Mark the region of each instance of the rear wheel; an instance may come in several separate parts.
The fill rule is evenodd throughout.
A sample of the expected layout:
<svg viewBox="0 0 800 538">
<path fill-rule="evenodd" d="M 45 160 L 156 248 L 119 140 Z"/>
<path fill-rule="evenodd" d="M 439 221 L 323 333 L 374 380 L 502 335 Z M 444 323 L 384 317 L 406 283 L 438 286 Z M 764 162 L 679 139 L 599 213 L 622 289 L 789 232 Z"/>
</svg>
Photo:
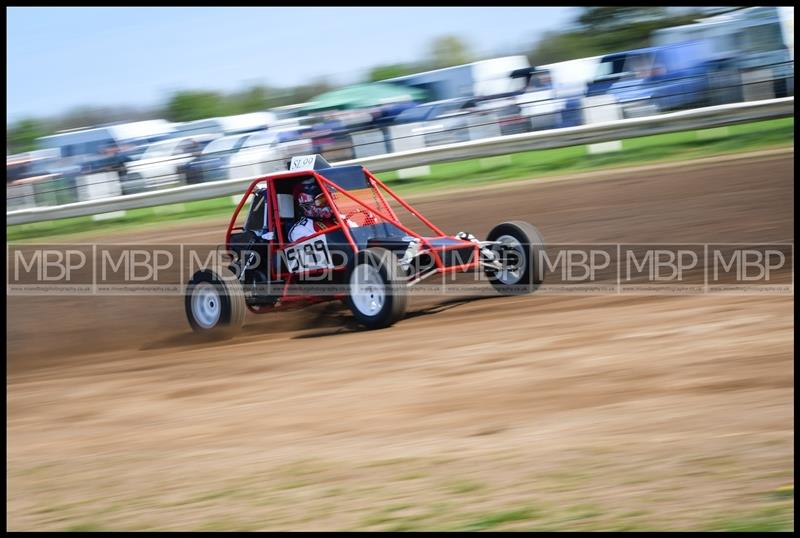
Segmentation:
<svg viewBox="0 0 800 538">
<path fill-rule="evenodd" d="M 357 321 L 368 329 L 377 329 L 387 327 L 400 320 L 405 314 L 407 303 L 406 285 L 397 258 L 391 251 L 377 246 L 365 250 L 359 254 L 349 276 L 348 293 L 345 302 L 352 312 Z"/>
<path fill-rule="evenodd" d="M 214 272 L 206 269 L 195 273 L 187 286 L 185 300 L 185 308 L 188 321 L 193 330 L 197 333 L 213 336 L 226 337 L 231 336 L 242 328 L 247 310 L 243 289 L 239 281 L 231 274 L 221 277 Z"/>
<path fill-rule="evenodd" d="M 522 221 L 510 221 L 495 226 L 487 236 L 487 241 L 496 241 L 500 244 L 491 247 L 497 258 L 501 263 L 502 269 L 485 268 L 485 273 L 496 290 L 505 295 L 519 295 L 533 292 L 544 281 L 544 274 L 540 265 L 541 253 L 544 249 L 544 240 L 540 233 L 532 224 Z"/>
</svg>

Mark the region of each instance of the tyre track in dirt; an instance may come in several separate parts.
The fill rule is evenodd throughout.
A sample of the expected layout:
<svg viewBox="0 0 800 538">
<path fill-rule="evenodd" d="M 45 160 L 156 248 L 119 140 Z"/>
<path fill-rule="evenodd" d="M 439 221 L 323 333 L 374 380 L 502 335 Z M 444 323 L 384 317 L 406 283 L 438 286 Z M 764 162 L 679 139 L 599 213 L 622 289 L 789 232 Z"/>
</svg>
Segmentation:
<svg viewBox="0 0 800 538">
<path fill-rule="evenodd" d="M 751 163 L 707 163 L 680 174 L 664 168 L 645 174 L 620 172 L 618 179 L 593 180 L 505 186 L 498 196 L 484 190 L 423 197 L 414 205 L 439 226 L 451 233 L 464 229 L 484 238 L 493 225 L 504 220 L 527 220 L 538 226 L 548 243 L 618 243 L 793 242 L 793 184 L 788 179 L 793 171 L 793 154 L 763 158 Z M 15 366 L 20 358 L 29 363 L 32 355 L 39 357 L 56 350 L 63 357 L 145 345 L 143 338 L 153 345 L 163 340 L 181 342 L 181 335 L 187 335 L 181 297 L 127 297 L 66 297 L 55 300 L 31 297 L 9 297 L 9 364 Z M 309 320 L 307 312 L 269 313 L 269 323 L 261 323 L 258 316 L 249 315 L 248 324 L 268 325 L 270 334 L 285 328 L 302 329 Z M 186 242 L 221 242 L 224 235 L 225 218 L 190 227 L 181 224 Z M 175 238 L 174 227 L 166 234 L 124 232 L 96 238 L 100 242 L 160 243 L 165 235 Z M 48 326 L 47 338 L 39 337 L 42 326 Z M 316 307 L 311 315 L 312 322 L 320 307 Z"/>
</svg>

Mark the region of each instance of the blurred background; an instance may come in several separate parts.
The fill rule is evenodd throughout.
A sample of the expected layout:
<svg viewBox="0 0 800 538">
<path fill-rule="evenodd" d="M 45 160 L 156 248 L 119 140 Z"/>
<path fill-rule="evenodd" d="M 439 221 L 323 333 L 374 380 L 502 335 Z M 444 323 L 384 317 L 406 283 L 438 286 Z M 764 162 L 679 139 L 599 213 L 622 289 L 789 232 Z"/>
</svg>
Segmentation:
<svg viewBox="0 0 800 538">
<path fill-rule="evenodd" d="M 724 8 L 603 7 L 526 9 L 462 10 L 467 28 L 480 21 L 480 30 L 461 34 L 443 31 L 455 22 L 447 9 L 310 10 L 293 30 L 273 33 L 272 25 L 285 19 L 285 10 L 9 10 L 9 113 L 7 124 L 7 202 L 12 209 L 61 204 L 190 184 L 249 177 L 284 169 L 289 155 L 318 152 L 333 162 L 491 137 L 576 126 L 594 122 L 661 114 L 680 110 L 793 95 L 793 8 Z M 66 42 L 67 56 L 53 49 L 58 36 L 35 33 L 53 27 L 88 34 L 75 43 Z M 218 39 L 248 17 L 241 49 Z M 407 21 L 420 27 L 403 41 L 389 26 L 405 27 Z M 211 37 L 216 14 L 222 18 L 219 38 Z M 353 44 L 371 49 L 371 53 L 352 55 Z M 92 104 L 119 100 L 123 94 L 127 100 L 110 106 Z M 183 88 L 177 73 L 194 83 Z M 388 63 L 368 65 L 370 59 L 384 58 Z M 253 81 L 224 91 L 241 79 Z M 148 33 L 147 20 L 160 20 Z M 381 31 L 365 35 L 363 25 Z"/>
</svg>

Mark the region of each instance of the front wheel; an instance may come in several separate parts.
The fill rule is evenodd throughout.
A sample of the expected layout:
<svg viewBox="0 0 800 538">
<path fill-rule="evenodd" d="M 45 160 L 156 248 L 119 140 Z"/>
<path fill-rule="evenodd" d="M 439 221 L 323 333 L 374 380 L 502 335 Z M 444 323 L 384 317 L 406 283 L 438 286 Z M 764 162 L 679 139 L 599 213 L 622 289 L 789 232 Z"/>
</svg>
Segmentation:
<svg viewBox="0 0 800 538">
<path fill-rule="evenodd" d="M 240 330 L 243 325 L 247 308 L 243 289 L 241 284 L 232 274 L 221 277 L 214 272 L 206 269 L 195 273 L 187 286 L 185 298 L 185 309 L 189 324 L 196 333 L 212 336 L 227 337 Z"/>
<path fill-rule="evenodd" d="M 541 262 L 541 254 L 544 250 L 544 240 L 537 228 L 531 224 L 523 221 L 510 221 L 495 226 L 487 236 L 487 240 L 498 242 L 490 248 L 500 263 L 501 269 L 486 267 L 485 273 L 496 290 L 505 295 L 519 295 L 533 292 L 544 280 L 543 268 L 539 266 Z"/>
<path fill-rule="evenodd" d="M 389 250 L 377 247 L 367 249 L 359 254 L 349 276 L 348 293 L 345 302 L 352 312 L 357 321 L 368 329 L 377 329 L 387 327 L 403 318 L 407 305 L 407 297 L 405 281 L 396 256 Z"/>
</svg>

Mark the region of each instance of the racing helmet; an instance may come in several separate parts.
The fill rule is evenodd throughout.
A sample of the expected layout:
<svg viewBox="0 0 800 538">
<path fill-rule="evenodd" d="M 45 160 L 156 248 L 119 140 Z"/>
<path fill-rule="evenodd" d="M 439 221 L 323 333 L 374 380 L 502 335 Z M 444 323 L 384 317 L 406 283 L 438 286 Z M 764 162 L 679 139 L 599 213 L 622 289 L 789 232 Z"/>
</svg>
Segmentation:
<svg viewBox="0 0 800 538">
<path fill-rule="evenodd" d="M 321 189 L 313 177 L 305 180 L 295 187 L 294 195 L 301 212 L 305 217 L 314 219 L 323 218 L 330 218 L 332 214 L 325 197 Z"/>
</svg>

